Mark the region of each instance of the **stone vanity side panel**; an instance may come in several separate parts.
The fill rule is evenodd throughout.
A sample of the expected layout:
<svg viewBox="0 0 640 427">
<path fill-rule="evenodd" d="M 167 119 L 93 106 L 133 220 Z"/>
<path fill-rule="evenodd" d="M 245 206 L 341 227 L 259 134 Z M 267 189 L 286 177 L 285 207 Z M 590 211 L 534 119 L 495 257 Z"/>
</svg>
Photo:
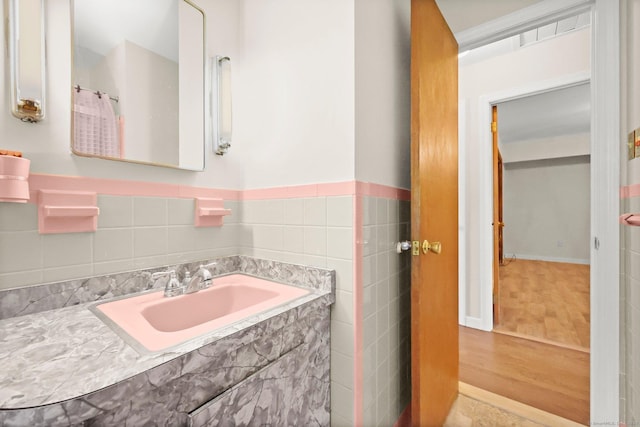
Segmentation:
<svg viewBox="0 0 640 427">
<path fill-rule="evenodd" d="M 5 426 L 51 427 L 76 425 L 93 426 L 137 426 L 142 425 L 187 426 L 188 414 L 281 357 L 304 344 L 312 351 L 318 352 L 315 347 L 328 347 L 328 330 L 329 308 L 325 300 L 319 299 L 286 312 L 246 329 L 167 362 L 155 368 L 126 380 L 84 396 L 57 404 L 25 409 L 0 411 L 0 425 Z M 329 381 L 329 364 L 328 357 L 324 364 L 312 367 L 322 371 L 322 377 Z M 304 353 L 300 362 L 302 367 L 316 359 L 314 354 Z M 323 393 L 323 389 L 306 390 L 306 394 Z M 321 396 L 313 401 L 325 399 Z"/>
<path fill-rule="evenodd" d="M 238 272 L 252 275 L 275 281 L 322 290 L 331 290 L 335 279 L 335 272 L 301 265 L 265 260 L 244 256 L 231 256 L 220 258 L 137 271 L 46 284 L 0 291 L 0 320 L 50 310 L 62 308 L 89 302 L 99 301 L 152 289 L 163 289 L 170 277 L 161 277 L 152 282 L 151 277 L 153 272 L 175 270 L 180 280 L 187 271 L 194 273 L 200 265 L 215 262 L 209 269 L 214 276 Z"/>
<path fill-rule="evenodd" d="M 316 325 L 309 329 L 309 339 L 273 363 L 190 414 L 189 427 L 252 425 L 328 426 L 330 422 L 330 380 L 328 368 L 330 355 L 329 336 L 329 318 L 328 313 L 315 312 L 309 319 Z"/>
</svg>

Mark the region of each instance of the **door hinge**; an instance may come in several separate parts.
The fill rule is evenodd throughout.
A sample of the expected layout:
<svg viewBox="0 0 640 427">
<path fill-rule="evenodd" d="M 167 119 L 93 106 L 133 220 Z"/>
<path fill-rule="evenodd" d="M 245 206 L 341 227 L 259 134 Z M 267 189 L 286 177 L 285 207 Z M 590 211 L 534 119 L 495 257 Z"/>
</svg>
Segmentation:
<svg viewBox="0 0 640 427">
<path fill-rule="evenodd" d="M 491 131 L 492 133 L 496 133 L 497 131 L 497 123 L 496 121 L 492 121 L 491 124 Z"/>
</svg>

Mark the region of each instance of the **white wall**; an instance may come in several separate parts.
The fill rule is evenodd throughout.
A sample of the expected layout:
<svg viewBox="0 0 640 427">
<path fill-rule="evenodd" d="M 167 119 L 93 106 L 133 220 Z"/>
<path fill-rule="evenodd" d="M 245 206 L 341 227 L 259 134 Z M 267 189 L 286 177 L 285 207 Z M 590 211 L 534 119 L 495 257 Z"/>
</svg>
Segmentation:
<svg viewBox="0 0 640 427">
<path fill-rule="evenodd" d="M 255 0 L 247 0 L 232 6 L 226 4 L 221 10 L 238 16 L 239 26 L 215 25 L 219 2 L 199 2 L 213 22 L 207 26 L 208 52 L 215 55 L 220 39 L 239 42 L 233 63 L 235 145 L 225 157 L 214 156 L 208 148 L 206 156 L 207 169 L 200 173 L 72 156 L 70 152 L 70 100 L 71 77 L 69 3 L 53 2 L 47 5 L 47 62 L 48 68 L 47 119 L 35 125 L 23 123 L 12 117 L 6 96 L 0 107 L 0 125 L 3 130 L 3 147 L 23 151 L 32 161 L 31 172 L 139 180 L 211 187 L 241 189 L 351 180 L 355 178 L 354 111 L 354 4 L 340 0 L 315 1 L 276 0 L 267 3 Z M 5 55 L 0 60 L 0 77 L 5 81 Z M 236 37 L 229 34 L 229 26 L 239 33 Z"/>
<path fill-rule="evenodd" d="M 565 135 L 541 139 L 530 140 L 514 142 L 506 144 L 500 144 L 500 150 L 502 157 L 504 163 L 566 157 L 586 155 L 590 153 L 590 133 L 579 134 Z"/>
<path fill-rule="evenodd" d="M 489 131 L 489 123 L 481 126 L 478 122 L 480 97 L 523 87 L 535 82 L 542 82 L 584 72 L 590 70 L 590 29 L 584 29 L 528 46 L 517 51 L 465 66 L 460 66 L 459 77 L 459 97 L 467 104 L 466 131 L 466 141 L 461 142 L 460 149 L 465 151 L 465 162 L 460 167 L 465 169 L 466 177 L 465 185 L 466 189 L 465 199 L 461 206 L 466 205 L 467 229 L 460 231 L 467 236 L 466 244 L 468 256 L 465 274 L 467 278 L 467 316 L 478 318 L 480 314 L 480 287 L 481 267 L 478 257 L 481 252 L 480 229 L 487 225 L 478 223 L 480 207 L 484 203 L 490 203 L 479 199 L 481 185 L 491 185 L 483 181 L 482 168 L 481 164 L 489 155 L 480 151 L 478 147 L 478 131 Z"/>
<path fill-rule="evenodd" d="M 356 110 L 355 115 L 356 135 L 356 179 L 367 182 L 371 182 L 410 189 L 410 2 L 406 0 L 355 0 L 355 76 Z"/>
<path fill-rule="evenodd" d="M 277 0 L 266 2 L 262 0 L 244 0 L 241 8 L 242 32 L 240 36 L 240 53 L 236 60 L 232 60 L 234 97 L 234 144 L 231 155 L 241 158 L 242 188 L 255 188 L 354 180 L 354 7 L 352 1 L 336 0 Z"/>
<path fill-rule="evenodd" d="M 504 215 L 504 254 L 508 258 L 515 254 L 517 259 L 533 259 L 562 262 L 588 263 L 590 247 L 590 164 L 589 156 L 582 156 L 505 164 L 503 185 Z"/>
</svg>

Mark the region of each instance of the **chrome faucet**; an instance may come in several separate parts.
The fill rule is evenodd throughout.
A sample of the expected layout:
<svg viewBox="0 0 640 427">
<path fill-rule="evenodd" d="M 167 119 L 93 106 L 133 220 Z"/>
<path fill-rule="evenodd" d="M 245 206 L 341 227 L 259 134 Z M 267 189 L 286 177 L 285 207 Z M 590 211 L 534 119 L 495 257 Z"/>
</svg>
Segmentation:
<svg viewBox="0 0 640 427">
<path fill-rule="evenodd" d="M 198 292 L 200 290 L 205 289 L 211 286 L 213 281 L 213 276 L 208 268 L 216 265 L 216 261 L 205 265 L 200 265 L 193 277 L 191 275 L 189 271 L 186 272 L 182 282 L 178 281 L 175 270 L 170 270 L 163 272 L 156 272 L 151 275 L 152 280 L 168 275 L 171 276 L 165 287 L 164 294 L 165 297 L 170 297 Z"/>
<path fill-rule="evenodd" d="M 164 272 L 156 272 L 151 275 L 151 279 L 155 280 L 161 277 L 169 275 L 170 279 L 165 286 L 164 293 L 164 297 L 171 297 L 183 294 L 183 288 L 178 280 L 176 275 L 175 270 L 169 270 Z"/>
<path fill-rule="evenodd" d="M 217 264 L 214 262 L 209 264 L 204 265 L 200 265 L 193 277 L 191 277 L 190 273 L 186 272 L 182 284 L 185 294 L 193 293 L 203 289 L 205 289 L 212 285 L 213 277 L 211 273 L 207 268 Z"/>
</svg>

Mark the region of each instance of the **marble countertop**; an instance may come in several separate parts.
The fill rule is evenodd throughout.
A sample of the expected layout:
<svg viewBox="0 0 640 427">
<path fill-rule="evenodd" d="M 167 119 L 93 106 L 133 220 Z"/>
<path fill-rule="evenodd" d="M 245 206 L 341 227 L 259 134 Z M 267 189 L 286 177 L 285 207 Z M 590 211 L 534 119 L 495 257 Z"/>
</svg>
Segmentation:
<svg viewBox="0 0 640 427">
<path fill-rule="evenodd" d="M 315 289 L 310 287 L 310 293 L 291 302 L 258 314 L 226 327 L 208 333 L 161 352 L 141 354 L 125 342 L 108 326 L 88 309 L 96 302 L 87 303 L 0 320 L 0 363 L 2 374 L 0 378 L 0 409 L 17 409 L 51 404 L 79 397 L 127 379 L 225 337 L 229 337 L 268 319 L 306 304 L 320 303 L 328 305 L 334 302 L 333 290 Z"/>
</svg>

